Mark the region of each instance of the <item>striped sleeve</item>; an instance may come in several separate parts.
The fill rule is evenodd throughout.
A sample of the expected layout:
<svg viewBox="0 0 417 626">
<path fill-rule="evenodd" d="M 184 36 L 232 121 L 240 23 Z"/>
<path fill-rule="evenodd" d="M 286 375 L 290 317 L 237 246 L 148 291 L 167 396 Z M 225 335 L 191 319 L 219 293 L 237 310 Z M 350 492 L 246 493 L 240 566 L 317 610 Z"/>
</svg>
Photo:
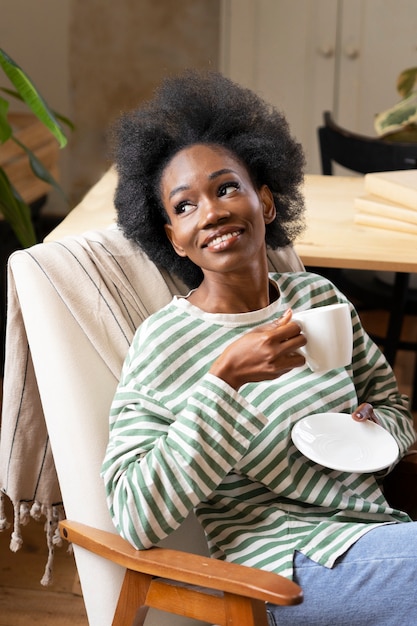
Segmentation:
<svg viewBox="0 0 417 626">
<path fill-rule="evenodd" d="M 133 377 L 127 365 L 124 374 L 127 384 L 122 380 L 114 399 L 111 411 L 111 436 L 102 470 L 111 514 L 114 522 L 121 535 L 139 549 L 147 548 L 155 544 L 179 526 L 193 508 L 212 493 L 227 474 L 245 454 L 252 440 L 266 424 L 266 418 L 252 407 L 243 397 L 221 380 L 208 373 L 192 388 L 181 411 L 174 415 L 167 407 L 163 396 L 141 384 L 138 376 Z M 135 361 L 135 372 L 141 371 L 140 365 Z M 146 358 L 142 366 L 147 369 Z"/>
</svg>

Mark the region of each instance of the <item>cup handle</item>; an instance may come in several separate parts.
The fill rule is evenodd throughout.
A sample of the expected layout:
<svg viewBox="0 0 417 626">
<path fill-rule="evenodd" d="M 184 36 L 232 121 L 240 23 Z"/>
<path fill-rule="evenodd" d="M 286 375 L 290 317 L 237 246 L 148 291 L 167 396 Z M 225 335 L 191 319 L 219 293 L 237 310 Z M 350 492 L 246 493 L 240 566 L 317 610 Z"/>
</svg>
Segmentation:
<svg viewBox="0 0 417 626">
<path fill-rule="evenodd" d="M 314 372 L 315 371 L 319 369 L 318 363 L 316 362 L 308 356 L 307 351 L 305 346 L 301 346 L 297 351 L 297 352 L 305 357 L 307 366 L 308 366 L 310 370 Z"/>
<path fill-rule="evenodd" d="M 319 369 L 317 362 L 316 362 L 308 356 L 307 350 L 305 346 L 301 346 L 297 351 L 297 352 L 305 357 L 307 366 L 308 366 L 310 370 L 314 372 L 318 369 Z M 298 325 L 299 325 L 302 332 L 304 330 L 302 321 L 296 318 L 296 316 L 293 316 L 294 321 L 296 321 Z"/>
</svg>

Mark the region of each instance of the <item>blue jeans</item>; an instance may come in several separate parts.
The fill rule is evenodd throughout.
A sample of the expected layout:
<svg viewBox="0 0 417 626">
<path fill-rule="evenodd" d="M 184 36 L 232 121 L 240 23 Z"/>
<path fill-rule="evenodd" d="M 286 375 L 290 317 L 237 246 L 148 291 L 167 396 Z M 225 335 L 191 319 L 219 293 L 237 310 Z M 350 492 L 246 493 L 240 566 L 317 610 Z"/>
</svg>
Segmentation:
<svg viewBox="0 0 417 626">
<path fill-rule="evenodd" d="M 417 626 L 417 522 L 384 525 L 370 531 L 357 541 L 336 563 L 332 570 L 317 564 L 300 553 L 295 554 L 294 580 L 302 587 L 304 594 L 304 602 L 298 606 L 286 607 L 268 605 L 270 626 Z"/>
</svg>

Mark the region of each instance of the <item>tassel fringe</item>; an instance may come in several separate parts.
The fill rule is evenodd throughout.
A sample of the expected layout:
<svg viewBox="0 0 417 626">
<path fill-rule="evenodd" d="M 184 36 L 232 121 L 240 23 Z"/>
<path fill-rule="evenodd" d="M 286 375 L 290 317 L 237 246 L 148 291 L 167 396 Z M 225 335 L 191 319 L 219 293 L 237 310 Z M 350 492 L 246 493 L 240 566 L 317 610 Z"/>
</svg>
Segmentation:
<svg viewBox="0 0 417 626">
<path fill-rule="evenodd" d="M 11 551 L 16 552 L 21 548 L 23 542 L 21 533 L 20 514 L 20 503 L 14 503 L 14 519 L 13 532 L 11 537 L 10 548 Z"/>
<path fill-rule="evenodd" d="M 4 494 L 0 491 L 0 531 L 6 530 L 10 527 L 10 523 L 7 520 L 5 512 L 5 498 Z"/>
<path fill-rule="evenodd" d="M 63 542 L 59 534 L 58 523 L 60 519 L 64 519 L 63 506 L 52 506 L 47 509 L 46 514 L 45 530 L 46 534 L 48 550 L 48 558 L 43 577 L 40 582 L 44 586 L 50 585 L 53 581 L 53 571 L 54 549 L 55 546 L 62 546 Z"/>
<path fill-rule="evenodd" d="M 22 547 L 23 541 L 21 528 L 29 523 L 31 518 L 38 522 L 43 517 L 47 518 L 44 526 L 48 551 L 48 557 L 43 576 L 40 582 L 43 586 L 48 586 L 52 584 L 53 580 L 53 572 L 54 550 L 56 546 L 61 547 L 64 543 L 59 533 L 58 524 L 60 520 L 65 519 L 65 514 L 63 505 L 59 505 L 45 506 L 36 501 L 32 503 L 18 502 L 13 504 L 14 513 L 13 528 L 10 543 L 10 550 L 16 552 Z M 11 526 L 6 517 L 5 510 L 5 497 L 3 493 L 0 493 L 0 531 L 5 530 Z M 69 545 L 68 552 L 72 551 L 71 545 Z"/>
</svg>

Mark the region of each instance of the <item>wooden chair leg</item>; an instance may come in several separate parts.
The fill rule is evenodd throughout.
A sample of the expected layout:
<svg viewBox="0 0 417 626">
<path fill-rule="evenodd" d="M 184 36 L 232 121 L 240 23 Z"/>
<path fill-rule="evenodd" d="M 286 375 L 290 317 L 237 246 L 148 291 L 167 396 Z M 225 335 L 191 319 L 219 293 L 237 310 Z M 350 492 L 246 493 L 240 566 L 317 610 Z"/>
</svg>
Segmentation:
<svg viewBox="0 0 417 626">
<path fill-rule="evenodd" d="M 226 623 L 234 624 L 238 624 L 241 626 L 268 626 L 268 622 L 265 607 L 265 602 L 244 597 L 225 593 L 224 595 L 225 605 L 225 610 L 227 619 Z"/>
<path fill-rule="evenodd" d="M 394 367 L 396 355 L 398 348 L 405 313 L 410 275 L 407 273 L 397 272 L 395 275 L 395 283 L 393 288 L 392 305 L 386 337 L 384 343 L 384 354 L 388 362 Z"/>
<path fill-rule="evenodd" d="M 268 626 L 265 605 L 265 601 L 257 600 L 231 593 L 221 593 L 195 588 L 187 586 L 176 586 L 167 581 L 133 571 L 127 570 L 121 591 L 112 626 L 143 626 L 149 607 L 153 607 L 180 615 L 225 626 L 236 623 L 240 626 Z"/>
<path fill-rule="evenodd" d="M 143 626 L 149 608 L 145 604 L 149 588 L 153 578 L 152 576 L 127 569 L 123 582 L 116 609 L 113 621 L 111 626 Z"/>
</svg>

